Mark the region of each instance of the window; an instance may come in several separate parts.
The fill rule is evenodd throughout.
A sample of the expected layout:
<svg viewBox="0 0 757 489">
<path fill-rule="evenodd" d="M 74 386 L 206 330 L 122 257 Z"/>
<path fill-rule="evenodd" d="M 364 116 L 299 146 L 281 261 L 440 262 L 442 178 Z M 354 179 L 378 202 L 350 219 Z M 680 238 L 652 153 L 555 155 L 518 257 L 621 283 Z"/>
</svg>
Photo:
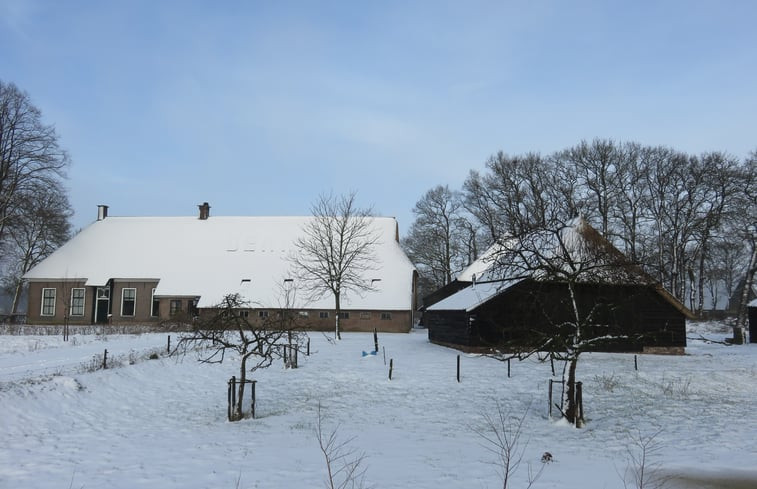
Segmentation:
<svg viewBox="0 0 757 489">
<path fill-rule="evenodd" d="M 262 310 L 258 311 L 258 317 L 262 319 L 268 318 L 269 316 L 269 312 L 266 310 Z"/>
<path fill-rule="evenodd" d="M 155 293 L 156 289 L 154 287 L 152 290 L 152 297 L 151 316 L 153 317 L 157 317 L 159 316 L 159 312 L 160 300 L 155 297 Z"/>
<path fill-rule="evenodd" d="M 342 311 L 339 314 L 340 319 L 348 319 L 350 318 L 350 314 L 351 313 Z"/>
<path fill-rule="evenodd" d="M 307 311 L 299 311 L 298 314 L 300 318 L 308 318 L 309 316 L 309 312 Z"/>
<path fill-rule="evenodd" d="M 371 319 L 371 313 L 369 312 L 361 312 L 360 317 L 360 319 L 367 320 L 367 319 Z"/>
<path fill-rule="evenodd" d="M 391 320 L 391 313 L 387 312 L 382 312 L 381 315 L 381 320 Z"/>
<path fill-rule="evenodd" d="M 55 316 L 56 288 L 42 288 L 42 299 L 41 316 Z"/>
<path fill-rule="evenodd" d="M 180 300 L 171 300 L 170 302 L 170 306 L 169 315 L 173 316 L 181 312 L 182 310 L 182 301 Z"/>
<path fill-rule="evenodd" d="M 84 316 L 85 300 L 85 288 L 72 288 L 71 302 L 70 307 L 70 316 Z"/>
<path fill-rule="evenodd" d="M 329 313 L 324 311 L 320 311 L 322 312 L 319 312 L 319 318 L 322 319 L 328 319 L 329 317 Z"/>
<path fill-rule="evenodd" d="M 136 292 L 136 288 L 123 288 L 122 293 L 121 316 L 135 316 Z"/>
<path fill-rule="evenodd" d="M 249 311 L 245 310 L 240 310 L 239 313 L 239 317 L 244 318 L 248 318 L 249 316 Z"/>
</svg>

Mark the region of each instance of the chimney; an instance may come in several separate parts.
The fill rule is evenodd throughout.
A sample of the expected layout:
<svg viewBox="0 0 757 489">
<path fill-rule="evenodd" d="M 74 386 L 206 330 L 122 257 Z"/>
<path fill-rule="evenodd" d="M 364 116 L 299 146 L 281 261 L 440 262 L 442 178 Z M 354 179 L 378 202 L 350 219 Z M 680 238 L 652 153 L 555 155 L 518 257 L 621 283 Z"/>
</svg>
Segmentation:
<svg viewBox="0 0 757 489">
<path fill-rule="evenodd" d="M 97 220 L 97 221 L 101 221 L 103 220 L 107 217 L 108 213 L 108 206 L 106 205 L 98 205 Z"/>
<path fill-rule="evenodd" d="M 209 216 L 210 209 L 210 205 L 207 202 L 202 203 L 204 204 L 198 205 L 199 211 L 199 219 L 202 220 L 207 220 Z"/>
</svg>

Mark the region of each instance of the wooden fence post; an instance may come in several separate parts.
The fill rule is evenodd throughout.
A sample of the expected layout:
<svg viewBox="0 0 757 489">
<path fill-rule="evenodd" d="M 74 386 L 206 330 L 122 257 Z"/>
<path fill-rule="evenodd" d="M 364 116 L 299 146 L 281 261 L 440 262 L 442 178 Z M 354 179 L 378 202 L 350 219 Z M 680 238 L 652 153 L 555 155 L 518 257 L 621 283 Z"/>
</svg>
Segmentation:
<svg viewBox="0 0 757 489">
<path fill-rule="evenodd" d="M 389 380 L 392 380 L 393 366 L 393 359 L 390 359 L 389 368 Z"/>
<path fill-rule="evenodd" d="M 106 348 L 104 351 L 102 368 L 105 369 L 107 369 L 107 356 L 108 352 Z"/>
<path fill-rule="evenodd" d="M 307 351 L 306 355 L 309 356 L 310 356 L 310 339 L 308 336 L 307 343 Z"/>
<path fill-rule="evenodd" d="M 252 381 L 251 382 L 251 398 L 252 396 L 251 404 L 251 408 L 252 418 L 255 419 L 256 397 L 256 381 L 254 380 Z"/>
<path fill-rule="evenodd" d="M 168 334 L 167 343 L 167 353 L 170 354 L 171 338 L 170 334 L 169 336 Z"/>
<path fill-rule="evenodd" d="M 235 411 L 236 407 L 236 377 L 232 376 L 230 380 L 230 390 L 231 400 L 229 408 L 229 421 L 235 421 L 237 416 Z"/>
<path fill-rule="evenodd" d="M 378 353 L 379 349 L 378 343 L 377 328 L 374 328 L 374 338 L 375 352 Z"/>
<path fill-rule="evenodd" d="M 507 375 L 509 379 L 511 376 L 511 364 L 510 360 L 512 359 L 508 359 L 507 362 Z"/>
<path fill-rule="evenodd" d="M 459 384 L 460 380 L 460 366 L 461 358 L 459 354 L 457 356 L 457 381 Z"/>
<path fill-rule="evenodd" d="M 637 355 L 634 355 L 634 363 L 635 371 L 638 371 L 638 368 Z"/>
<path fill-rule="evenodd" d="M 230 422 L 232 419 L 232 398 L 233 384 L 232 386 L 233 377 L 228 381 L 227 404 L 227 417 Z"/>
</svg>

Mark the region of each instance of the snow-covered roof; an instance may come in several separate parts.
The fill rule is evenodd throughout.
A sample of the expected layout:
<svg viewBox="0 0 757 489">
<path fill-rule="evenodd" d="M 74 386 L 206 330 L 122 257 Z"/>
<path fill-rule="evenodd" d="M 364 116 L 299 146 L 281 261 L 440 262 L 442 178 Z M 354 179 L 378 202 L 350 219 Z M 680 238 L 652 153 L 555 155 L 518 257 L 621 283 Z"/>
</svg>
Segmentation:
<svg viewBox="0 0 757 489">
<path fill-rule="evenodd" d="M 428 307 L 427 310 L 461 310 L 470 311 L 474 309 L 492 298 L 502 291 L 518 283 L 521 280 L 500 280 L 473 284 Z"/>
<path fill-rule="evenodd" d="M 527 240 L 529 248 L 521 253 L 516 251 L 520 243 L 515 239 L 506 239 L 493 245 L 475 261 L 457 276 L 457 280 L 476 283 L 427 308 L 429 310 L 472 310 L 507 288 L 517 284 L 527 276 L 539 280 L 545 273 L 536 262 L 540 261 L 552 261 L 552 267 L 567 266 L 566 254 L 576 263 L 581 263 L 592 271 L 580 279 L 600 280 L 606 283 L 651 283 L 651 278 L 646 275 L 641 268 L 631 265 L 624 256 L 596 231 L 584 218 L 579 216 L 560 229 L 558 235 L 548 232 L 536 233 Z M 664 298 L 689 317 L 693 317 L 692 313 L 660 285 L 655 290 Z M 503 260 L 513 260 L 507 264 Z"/>
<path fill-rule="evenodd" d="M 313 217 L 213 217 L 203 220 L 196 217 L 108 217 L 93 223 L 24 276 L 29 280 L 86 280 L 86 285 L 103 286 L 110 280 L 159 280 L 155 296 L 166 297 L 170 296 L 199 297 L 199 307 L 217 305 L 226 294 L 238 292 L 251 302 L 262 307 L 278 307 L 281 301 L 281 289 L 286 279 L 294 278 L 289 257 L 295 250 L 294 242 L 302 235 L 303 228 Z M 370 222 L 381 238 L 374 251 L 378 259 L 376 270 L 367 272 L 365 280 L 373 283 L 376 292 L 366 292 L 363 297 L 353 294 L 342 298 L 343 308 L 348 309 L 404 310 L 412 308 L 412 276 L 414 268 L 396 241 L 397 224 L 394 218 L 374 217 Z M 328 297 L 304 304 L 304 293 L 299 291 L 297 307 L 320 308 L 333 308 L 333 298 Z"/>
<path fill-rule="evenodd" d="M 501 246 L 498 244 L 494 244 L 488 248 L 485 252 L 458 274 L 456 278 L 458 281 L 471 282 L 475 279 L 479 279 L 485 275 L 487 271 L 491 268 L 495 261 L 497 253 L 501 250 Z"/>
</svg>

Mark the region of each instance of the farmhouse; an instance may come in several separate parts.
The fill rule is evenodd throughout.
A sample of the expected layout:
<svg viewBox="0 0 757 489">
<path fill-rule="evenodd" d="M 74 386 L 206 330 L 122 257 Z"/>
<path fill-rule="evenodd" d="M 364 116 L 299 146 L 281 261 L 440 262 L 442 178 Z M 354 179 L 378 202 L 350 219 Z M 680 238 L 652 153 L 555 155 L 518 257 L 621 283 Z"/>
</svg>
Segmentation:
<svg viewBox="0 0 757 489">
<path fill-rule="evenodd" d="M 476 350 L 528 344 L 537 336 L 548 336 L 558 328 L 575 322 L 573 303 L 567 283 L 534 273 L 530 275 L 503 276 L 502 268 L 497 267 L 497 249 L 496 245 L 459 275 L 458 282 L 468 286 L 444 297 L 437 296 L 437 302 L 426 307 L 423 320 L 432 342 L 469 350 Z M 686 344 L 685 320 L 694 316 L 685 307 L 659 285 L 655 284 L 638 269 L 630 274 L 627 262 L 625 268 L 617 273 L 607 270 L 574 284 L 576 305 L 581 317 L 586 318 L 583 333 L 583 338 L 608 338 L 597 342 L 592 349 L 600 351 L 683 353 Z M 605 249 L 612 246 L 583 220 L 579 218 L 568 231 L 573 234 L 584 253 L 596 247 L 584 245 L 583 241 L 598 243 Z M 623 256 L 618 250 L 612 248 L 613 256 Z"/>
<path fill-rule="evenodd" d="M 303 322 L 315 329 L 332 329 L 334 322 L 334 299 L 329 295 L 311 301 L 299 287 L 289 258 L 295 251 L 295 242 L 312 217 L 211 217 L 209 204 L 199 205 L 199 216 L 177 217 L 109 217 L 107 206 L 98 206 L 98 219 L 25 275 L 29 285 L 28 322 L 35 324 L 61 323 L 66 319 L 72 324 L 96 324 L 156 323 L 184 316 L 193 316 L 220 303 L 225 295 L 238 292 L 250 305 L 239 313 L 260 322 L 283 308 L 294 309 Z M 375 269 L 367 272 L 363 279 L 372 285 L 373 291 L 343 296 L 340 326 L 344 331 L 372 331 L 374 327 L 382 331 L 407 332 L 412 327 L 415 302 L 416 270 L 399 246 L 398 226 L 395 218 L 371 217 L 371 225 L 381 238 L 374 251 L 377 258 Z"/>
</svg>

